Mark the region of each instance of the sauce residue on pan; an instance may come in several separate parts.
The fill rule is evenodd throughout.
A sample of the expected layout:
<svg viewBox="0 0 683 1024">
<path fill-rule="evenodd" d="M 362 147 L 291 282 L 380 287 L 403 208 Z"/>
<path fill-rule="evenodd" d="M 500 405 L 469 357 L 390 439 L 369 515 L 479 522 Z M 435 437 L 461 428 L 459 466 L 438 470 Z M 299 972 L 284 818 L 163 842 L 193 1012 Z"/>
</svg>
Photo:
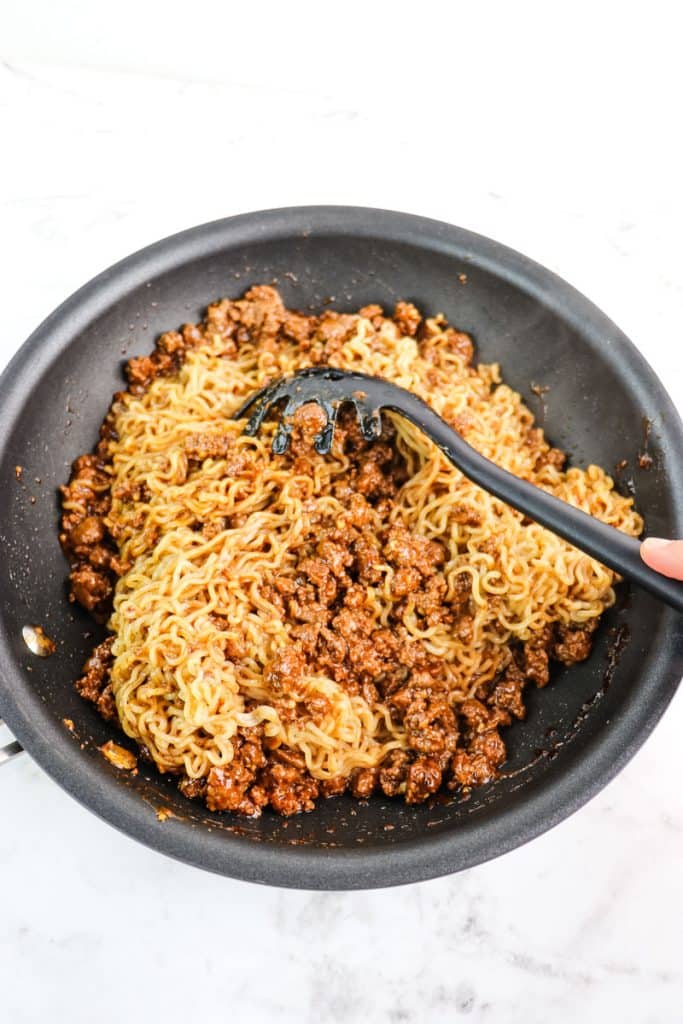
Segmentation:
<svg viewBox="0 0 683 1024">
<path fill-rule="evenodd" d="M 543 424 L 547 418 L 548 406 L 545 397 L 551 389 L 546 385 L 542 385 L 532 382 L 530 385 L 531 392 L 539 399 L 540 405 L 540 414 L 538 418 L 539 423 Z"/>
<path fill-rule="evenodd" d="M 126 771 L 137 771 L 137 757 L 131 752 L 110 740 L 98 748 L 105 758 L 113 765 L 117 768 Z"/>
<path fill-rule="evenodd" d="M 637 461 L 640 468 L 644 470 L 649 470 L 654 463 L 654 459 L 649 450 L 649 445 L 652 426 L 652 420 L 647 417 L 643 417 L 643 446 L 638 455 Z"/>
</svg>

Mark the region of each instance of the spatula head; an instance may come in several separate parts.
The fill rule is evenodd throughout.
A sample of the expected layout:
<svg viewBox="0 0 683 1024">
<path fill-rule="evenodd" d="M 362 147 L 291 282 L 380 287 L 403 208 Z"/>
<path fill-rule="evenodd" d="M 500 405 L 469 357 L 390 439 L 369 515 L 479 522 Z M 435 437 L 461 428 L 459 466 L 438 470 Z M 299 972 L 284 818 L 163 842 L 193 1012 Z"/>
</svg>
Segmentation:
<svg viewBox="0 0 683 1024">
<path fill-rule="evenodd" d="M 321 407 L 326 417 L 326 424 L 314 441 L 315 450 L 322 455 L 330 452 L 338 414 L 341 407 L 348 404 L 354 408 L 362 435 L 368 441 L 379 439 L 382 431 L 378 386 L 387 383 L 367 375 L 325 367 L 313 367 L 299 371 L 291 376 L 274 381 L 250 398 L 235 415 L 236 420 L 249 416 L 245 429 L 246 435 L 255 436 L 269 413 L 275 408 L 282 417 L 272 445 L 273 453 L 282 454 L 289 446 L 294 416 L 298 409 L 312 401 Z"/>
</svg>

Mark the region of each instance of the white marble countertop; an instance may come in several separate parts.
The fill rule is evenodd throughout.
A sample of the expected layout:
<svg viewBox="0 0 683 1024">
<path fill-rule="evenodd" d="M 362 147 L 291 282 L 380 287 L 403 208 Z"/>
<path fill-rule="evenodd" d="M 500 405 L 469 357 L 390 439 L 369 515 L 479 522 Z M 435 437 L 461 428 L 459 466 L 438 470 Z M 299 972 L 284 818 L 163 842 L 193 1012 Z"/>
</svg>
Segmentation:
<svg viewBox="0 0 683 1024">
<path fill-rule="evenodd" d="M 602 307 L 639 346 L 683 409 L 683 284 L 680 273 L 682 166 L 677 141 L 681 82 L 674 27 L 647 7 L 641 16 L 622 3 L 618 21 L 579 4 L 564 12 L 522 3 L 469 14 L 458 4 L 424 4 L 416 22 L 411 4 L 392 4 L 392 22 L 370 4 L 257 6 L 238 14 L 226 4 L 119 3 L 111 11 L 86 3 L 36 1 L 6 9 L 0 35 L 0 114 L 4 146 L 0 170 L 3 306 L 0 359 L 4 364 L 32 329 L 60 300 L 102 268 L 148 242 L 195 223 L 251 209 L 320 202 L 382 206 L 434 216 L 494 236 L 559 272 Z M 84 1024 L 146 1019 L 341 1024 L 361 1022 L 470 1022 L 667 1024 L 682 1020 L 683 803 L 678 779 L 683 699 L 680 693 L 653 736 L 619 777 L 578 814 L 523 849 L 461 875 L 395 890 L 341 895 L 273 890 L 218 878 L 165 859 L 102 824 L 60 791 L 26 755 L 0 773 L 0 1015 L 13 1024 L 43 1020 Z M 288 32 L 300 44 L 290 52 L 281 45 Z"/>
</svg>

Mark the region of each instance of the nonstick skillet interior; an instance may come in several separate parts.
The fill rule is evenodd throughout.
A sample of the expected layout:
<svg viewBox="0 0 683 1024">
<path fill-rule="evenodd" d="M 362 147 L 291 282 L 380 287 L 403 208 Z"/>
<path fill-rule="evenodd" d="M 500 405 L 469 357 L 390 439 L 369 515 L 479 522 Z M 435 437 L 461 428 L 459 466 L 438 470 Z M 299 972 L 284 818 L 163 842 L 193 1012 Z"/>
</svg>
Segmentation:
<svg viewBox="0 0 683 1024">
<path fill-rule="evenodd" d="M 503 778 L 463 799 L 441 799 L 415 808 L 379 797 L 363 805 L 346 796 L 322 802 L 313 813 L 287 820 L 266 813 L 256 822 L 208 812 L 181 797 L 172 782 L 141 766 L 137 777 L 115 771 L 96 750 L 107 738 L 119 738 L 73 690 L 73 681 L 101 631 L 66 599 L 66 566 L 57 541 L 57 486 L 66 480 L 73 457 L 91 448 L 113 392 L 122 386 L 121 363 L 127 356 L 148 351 L 160 331 L 200 318 L 207 303 L 223 295 L 236 296 L 252 283 L 276 282 L 287 305 L 305 310 L 329 307 L 350 311 L 372 301 L 391 308 L 398 299 L 410 299 L 428 313 L 443 312 L 454 325 L 473 334 L 481 361 L 500 361 L 505 381 L 524 395 L 553 443 L 567 450 L 576 466 L 596 462 L 610 469 L 626 458 L 620 486 L 633 488 L 651 534 L 683 535 L 682 431 L 679 418 L 653 372 L 614 325 L 568 285 L 515 252 L 456 228 L 400 214 L 340 208 L 306 208 L 254 214 L 206 225 L 152 246 L 102 274 L 69 300 L 40 327 L 10 365 L 0 384 L 1 541 L 5 568 L 0 585 L 0 711 L 34 758 L 86 806 L 129 834 L 169 854 L 221 873 L 279 885 L 335 889 L 394 884 L 446 873 L 487 859 L 536 835 L 576 809 L 626 762 L 663 712 L 683 671 L 683 637 L 678 617 L 640 591 L 623 588 L 617 608 L 606 615 L 588 662 L 556 672 L 545 691 L 528 691 L 528 720 L 505 731 L 510 757 Z M 25 623 L 40 624 L 59 646 L 51 659 L 34 659 L 20 637 Z M 646 444 L 654 462 L 649 470 L 638 468 L 638 455 Z M 645 439 L 644 418 L 652 424 Z"/>
</svg>

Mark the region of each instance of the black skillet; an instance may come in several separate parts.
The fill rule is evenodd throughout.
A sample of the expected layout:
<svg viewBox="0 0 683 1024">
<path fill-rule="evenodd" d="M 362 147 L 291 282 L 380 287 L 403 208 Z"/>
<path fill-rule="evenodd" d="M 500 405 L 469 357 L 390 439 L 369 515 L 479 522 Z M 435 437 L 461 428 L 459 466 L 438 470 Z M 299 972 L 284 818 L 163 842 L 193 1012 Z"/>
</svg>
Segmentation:
<svg viewBox="0 0 683 1024">
<path fill-rule="evenodd" d="M 181 797 L 172 782 L 143 767 L 137 777 L 115 770 L 96 750 L 106 739 L 121 739 L 75 692 L 72 683 L 101 630 L 66 601 L 66 566 L 57 541 L 57 486 L 66 479 L 72 458 L 91 447 L 113 391 L 120 387 L 123 357 L 148 350 L 159 331 L 201 317 L 205 304 L 222 295 L 237 296 L 249 283 L 276 281 L 288 306 L 319 310 L 327 306 L 350 310 L 375 301 L 389 308 L 400 298 L 411 299 L 429 313 L 443 311 L 452 323 L 474 335 L 480 360 L 501 362 L 505 379 L 535 409 L 552 442 L 569 451 L 575 465 L 596 462 L 610 469 L 627 460 L 617 475 L 621 488 L 633 489 L 651 535 L 683 536 L 683 425 L 660 382 L 630 342 L 601 312 L 564 282 L 526 258 L 494 242 L 441 223 L 385 211 L 330 207 L 268 211 L 208 224 L 157 243 L 101 274 L 53 313 L 21 349 L 0 380 L 0 545 L 4 569 L 0 583 L 0 711 L 20 742 L 44 769 L 87 807 L 132 836 L 168 854 L 219 873 L 275 885 L 337 889 L 390 885 L 436 876 L 474 865 L 532 839 L 577 809 L 622 768 L 656 724 L 683 674 L 683 629 L 680 616 L 638 588 L 622 589 L 617 606 L 605 616 L 589 661 L 556 672 L 548 689 L 528 692 L 528 719 L 506 731 L 510 757 L 502 778 L 465 799 L 442 799 L 415 808 L 380 798 L 361 805 L 348 796 L 322 802 L 313 813 L 286 821 L 266 812 L 257 822 L 210 813 Z M 25 624 L 40 624 L 57 642 L 57 652 L 46 660 L 32 656 L 21 637 Z"/>
</svg>

